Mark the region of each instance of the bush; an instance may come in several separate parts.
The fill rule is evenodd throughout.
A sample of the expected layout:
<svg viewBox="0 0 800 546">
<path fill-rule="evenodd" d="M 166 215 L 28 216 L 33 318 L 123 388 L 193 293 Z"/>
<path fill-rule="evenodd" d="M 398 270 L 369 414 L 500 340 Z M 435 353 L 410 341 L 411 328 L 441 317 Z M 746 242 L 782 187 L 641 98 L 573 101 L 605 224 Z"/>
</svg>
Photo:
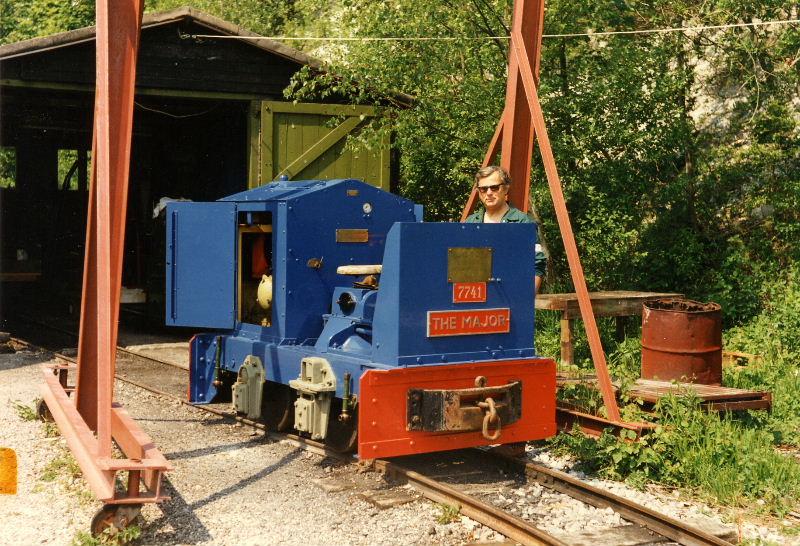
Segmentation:
<svg viewBox="0 0 800 546">
<path fill-rule="evenodd" d="M 744 426 L 731 416 L 700 411 L 697 400 L 690 396 L 662 398 L 656 408 L 659 425 L 653 432 L 634 442 L 632 433 L 623 434 L 621 438 L 605 432 L 598 441 L 575 431 L 557 436 L 551 443 L 556 450 L 576 455 L 585 469 L 611 479 L 625 479 L 635 484 L 650 482 L 694 488 L 700 495 L 725 505 L 744 506 L 759 498 L 764 501 L 763 510 L 783 516 L 800 502 L 800 463 L 775 451 L 771 433 Z"/>
</svg>

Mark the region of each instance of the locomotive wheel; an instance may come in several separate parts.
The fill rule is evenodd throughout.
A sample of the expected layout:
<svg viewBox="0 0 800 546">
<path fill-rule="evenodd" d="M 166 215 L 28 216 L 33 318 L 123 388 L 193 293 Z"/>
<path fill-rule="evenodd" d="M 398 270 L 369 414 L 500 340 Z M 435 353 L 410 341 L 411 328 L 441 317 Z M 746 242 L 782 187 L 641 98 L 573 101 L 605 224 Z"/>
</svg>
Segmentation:
<svg viewBox="0 0 800 546">
<path fill-rule="evenodd" d="M 36 408 L 37 416 L 41 421 L 46 422 L 54 422 L 54 419 L 46 403 L 42 398 L 37 403 Z"/>
<path fill-rule="evenodd" d="M 269 381 L 266 380 L 262 400 L 262 416 L 265 424 L 269 430 L 284 432 L 293 428 L 294 424 L 294 402 L 296 398 L 296 392 L 286 385 Z"/>
<path fill-rule="evenodd" d="M 358 415 L 357 406 L 351 411 L 349 419 L 346 422 L 339 419 L 341 412 L 342 400 L 336 397 L 331 404 L 331 410 L 325 442 L 326 446 L 332 450 L 339 453 L 349 453 L 355 451 L 357 444 L 358 422 Z"/>
<path fill-rule="evenodd" d="M 119 505 L 105 504 L 94 516 L 91 523 L 91 534 L 95 537 L 99 537 L 110 529 L 109 533 L 114 534 L 124 529 L 134 521 L 141 511 L 142 504 Z"/>
</svg>

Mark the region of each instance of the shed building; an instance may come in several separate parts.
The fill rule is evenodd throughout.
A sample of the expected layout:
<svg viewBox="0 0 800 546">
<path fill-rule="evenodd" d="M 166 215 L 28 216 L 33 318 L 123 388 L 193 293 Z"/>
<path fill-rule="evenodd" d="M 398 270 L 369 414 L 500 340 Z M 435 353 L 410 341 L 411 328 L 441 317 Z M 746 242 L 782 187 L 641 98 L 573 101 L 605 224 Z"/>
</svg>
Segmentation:
<svg viewBox="0 0 800 546">
<path fill-rule="evenodd" d="M 338 104 L 294 104 L 282 96 L 293 75 L 303 66 L 321 67 L 314 59 L 279 42 L 262 39 L 240 27 L 187 7 L 144 16 L 137 70 L 130 185 L 123 273 L 123 301 L 144 303 L 153 318 L 163 316 L 164 226 L 153 213 L 162 197 L 211 201 L 286 175 L 291 179 L 356 177 L 389 190 L 390 162 L 388 142 L 362 151 L 345 145 L 346 136 L 368 124 L 375 114 L 373 107 Z M 0 319 L 45 308 L 51 314 L 78 315 L 81 285 L 92 134 L 95 58 L 95 31 L 92 27 L 0 46 L 0 280 L 2 284 Z M 224 35 L 243 39 L 200 38 L 196 35 Z"/>
</svg>

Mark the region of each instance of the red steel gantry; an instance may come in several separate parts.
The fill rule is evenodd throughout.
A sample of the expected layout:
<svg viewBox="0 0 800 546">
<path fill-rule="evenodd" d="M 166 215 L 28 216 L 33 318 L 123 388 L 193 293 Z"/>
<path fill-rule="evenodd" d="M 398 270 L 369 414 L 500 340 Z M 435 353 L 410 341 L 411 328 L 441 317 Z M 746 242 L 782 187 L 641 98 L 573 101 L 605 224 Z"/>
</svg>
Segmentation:
<svg viewBox="0 0 800 546">
<path fill-rule="evenodd" d="M 113 402 L 113 393 L 125 222 L 126 216 L 136 65 L 144 0 L 101 0 L 96 3 L 97 16 L 96 55 L 97 61 L 92 173 L 87 230 L 78 362 L 75 388 L 67 386 L 68 368 L 62 365 L 45 368 L 44 399 L 97 498 L 106 504 L 92 525 L 95 532 L 110 524 L 123 527 L 134 517 L 142 503 L 166 500 L 161 489 L 162 475 L 172 467 L 145 434 L 120 405 Z M 512 186 L 511 198 L 526 213 L 529 208 L 531 161 L 535 136 L 538 142 L 601 390 L 610 420 L 620 422 L 620 418 L 574 238 L 537 91 L 545 0 L 517 0 L 514 4 L 505 108 L 483 163 L 488 166 L 501 150 L 501 165 L 509 171 L 513 179 L 526 181 Z M 116 486 L 117 472 L 127 472 L 127 485 Z M 473 208 L 477 197 L 474 189 L 461 219 Z M 124 458 L 113 457 L 112 439 L 123 453 Z"/>
<path fill-rule="evenodd" d="M 96 5 L 96 85 L 91 182 L 89 198 L 78 359 L 75 375 L 75 388 L 68 386 L 68 366 L 48 366 L 44 371 L 45 381 L 41 389 L 46 404 L 69 446 L 94 494 L 105 504 L 93 521 L 92 530 L 96 533 L 111 525 L 123 529 L 135 516 L 143 503 L 166 500 L 161 488 L 163 473 L 172 468 L 152 441 L 119 404 L 113 402 L 114 381 L 125 223 L 126 217 L 137 55 L 144 0 L 99 0 Z M 114 458 L 112 438 L 123 454 L 123 458 Z M 127 472 L 127 481 L 117 485 L 117 472 Z"/>
<path fill-rule="evenodd" d="M 544 17 L 544 0 L 515 0 L 510 42 L 505 106 L 482 166 L 491 165 L 500 151 L 501 164 L 517 182 L 510 187 L 509 198 L 522 212 L 528 212 L 530 197 L 530 178 L 534 139 L 537 140 L 566 254 L 601 391 L 609 420 L 620 423 L 620 415 L 601 342 L 576 244 L 537 91 L 539 76 Z M 474 187 L 461 216 L 462 223 L 477 203 L 477 189 Z"/>
</svg>

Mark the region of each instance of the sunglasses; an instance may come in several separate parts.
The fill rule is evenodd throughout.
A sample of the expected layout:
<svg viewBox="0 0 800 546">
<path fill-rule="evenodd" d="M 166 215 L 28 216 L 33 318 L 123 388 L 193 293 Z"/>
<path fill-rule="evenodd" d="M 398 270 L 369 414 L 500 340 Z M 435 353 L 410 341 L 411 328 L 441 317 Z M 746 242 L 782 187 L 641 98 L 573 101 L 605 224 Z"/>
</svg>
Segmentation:
<svg viewBox="0 0 800 546">
<path fill-rule="evenodd" d="M 497 192 L 499 191 L 501 187 L 505 186 L 505 184 L 493 184 L 495 185 L 477 186 L 477 188 L 481 194 L 485 194 L 486 193 L 490 190 L 493 192 Z"/>
</svg>

